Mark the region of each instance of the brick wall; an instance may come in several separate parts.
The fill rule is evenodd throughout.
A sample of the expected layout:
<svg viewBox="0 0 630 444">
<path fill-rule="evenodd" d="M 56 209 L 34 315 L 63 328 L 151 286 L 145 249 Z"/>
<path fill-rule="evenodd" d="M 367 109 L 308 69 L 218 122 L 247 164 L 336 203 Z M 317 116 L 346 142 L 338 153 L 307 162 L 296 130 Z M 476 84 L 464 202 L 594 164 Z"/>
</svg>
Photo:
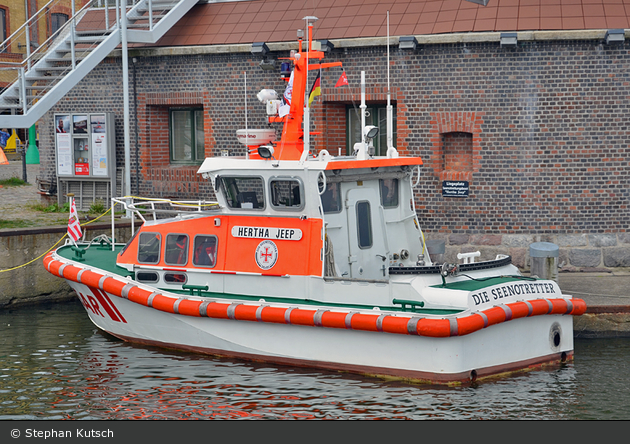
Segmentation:
<svg viewBox="0 0 630 444">
<path fill-rule="evenodd" d="M 628 248 L 630 153 L 627 117 L 630 113 L 630 43 L 608 46 L 599 41 L 521 41 L 516 49 L 502 49 L 498 43 L 426 45 L 413 52 L 391 51 L 391 98 L 397 109 L 397 146 L 402 154 L 422 156 L 425 163 L 415 202 L 421 223 L 429 237 L 443 237 L 452 249 L 461 250 L 483 244 L 479 236 L 500 236 L 497 246 L 507 250 L 525 239 L 554 240 L 562 236 L 603 234 L 614 236 L 618 247 Z M 192 55 L 165 57 L 137 57 L 137 82 L 141 193 L 150 194 L 159 191 L 157 184 L 165 178 L 179 184 L 161 192 L 190 198 L 212 193 L 207 182 L 192 175 L 196 167 L 182 167 L 165 164 L 164 116 L 169 106 L 175 105 L 177 94 L 186 93 L 204 108 L 206 155 L 216 155 L 226 148 L 233 154 L 244 154 L 244 148 L 237 141 L 234 132 L 245 124 L 243 71 L 247 71 L 249 128 L 266 127 L 263 105 L 254 98 L 261 88 L 273 88 L 281 95 L 286 84 L 277 73 L 261 70 L 249 54 L 228 55 Z M 343 61 L 351 87 L 333 88 L 341 72 L 338 68 L 323 72 L 322 93 L 313 108 L 312 131 L 325 131 L 314 139 L 315 150 L 327 147 L 332 154 L 345 145 L 345 105 L 359 105 L 360 70 L 366 71 L 369 104 L 386 102 L 386 48 L 352 48 L 334 51 L 328 59 Z M 123 157 L 121 70 L 120 60 L 108 60 L 86 78 L 40 122 L 41 160 L 48 173 L 55 170 L 51 158 L 53 111 L 115 111 L 117 118 L 118 164 L 122 167 Z M 465 167 L 452 168 L 445 158 L 444 134 L 465 133 L 470 148 Z M 470 184 L 469 198 L 444 198 L 441 193 L 441 182 L 451 171 L 462 172 Z M 132 117 L 132 165 L 135 169 L 134 123 Z M 148 98 L 165 93 L 160 104 Z M 576 249 L 594 249 L 589 242 Z"/>
</svg>

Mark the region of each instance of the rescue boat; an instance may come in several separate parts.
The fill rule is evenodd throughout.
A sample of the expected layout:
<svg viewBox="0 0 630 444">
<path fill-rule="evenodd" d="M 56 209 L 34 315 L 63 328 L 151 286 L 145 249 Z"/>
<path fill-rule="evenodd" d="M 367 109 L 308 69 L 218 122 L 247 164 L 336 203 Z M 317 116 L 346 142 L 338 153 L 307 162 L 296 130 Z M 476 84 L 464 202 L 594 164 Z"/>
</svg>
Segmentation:
<svg viewBox="0 0 630 444">
<path fill-rule="evenodd" d="M 353 156 L 334 155 L 326 150 L 313 154 L 310 149 L 309 112 L 305 96 L 309 72 L 341 66 L 339 62 L 323 63 L 324 53 L 315 46 L 310 24 L 306 41 L 300 38 L 290 60 L 294 68 L 282 101 L 274 91 L 264 89 L 257 96 L 265 105 L 270 128 L 238 130 L 237 139 L 247 147 L 245 156 L 207 157 L 197 172 L 214 186 L 216 202 L 130 198 L 112 198 L 112 207 L 120 204 L 143 221 L 126 244 L 115 242 L 112 215 L 112 238 L 100 237 L 91 241 L 70 242 L 45 256 L 44 265 L 49 272 L 68 281 L 97 327 L 125 341 L 216 355 L 436 383 L 457 384 L 573 359 L 573 316 L 585 313 L 585 301 L 563 294 L 555 281 L 522 275 L 506 254 L 492 260 L 475 263 L 476 253 L 463 255 L 462 263 L 446 263 L 431 256 L 415 210 L 413 190 L 420 180 L 421 158 L 401 156 L 391 142 L 389 117 L 387 155 L 374 156 L 371 141 L 378 130 L 362 124 L 363 140 L 355 145 Z M 277 140 L 274 124 L 281 125 L 281 138 Z"/>
</svg>

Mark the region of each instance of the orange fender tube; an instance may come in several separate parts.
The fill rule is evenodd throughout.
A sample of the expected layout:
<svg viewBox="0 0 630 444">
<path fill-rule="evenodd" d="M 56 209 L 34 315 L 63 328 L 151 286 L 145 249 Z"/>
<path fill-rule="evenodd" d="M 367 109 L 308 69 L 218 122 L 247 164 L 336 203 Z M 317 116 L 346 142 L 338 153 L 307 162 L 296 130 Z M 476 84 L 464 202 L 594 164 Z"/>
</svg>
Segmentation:
<svg viewBox="0 0 630 444">
<path fill-rule="evenodd" d="M 495 324 L 523 317 L 549 314 L 558 315 L 583 315 L 586 311 L 586 303 L 581 299 L 536 299 L 525 302 L 521 301 L 493 307 L 461 318 L 441 319 L 413 318 L 359 313 L 332 312 L 327 310 L 315 310 L 246 305 L 241 303 L 233 304 L 167 297 L 92 271 L 68 264 L 60 271 L 64 263 L 53 258 L 51 252 L 44 257 L 43 262 L 48 271 L 57 276 L 87 285 L 94 288 L 101 288 L 105 291 L 116 296 L 125 297 L 132 302 L 151 307 L 161 311 L 199 317 L 204 315 L 211 318 L 243 320 L 335 328 L 349 328 L 362 331 L 379 331 L 397 334 L 416 334 L 421 336 L 436 337 L 463 336 Z"/>
<path fill-rule="evenodd" d="M 482 315 L 476 313 L 471 315 L 457 320 L 458 328 L 458 335 L 461 336 L 469 334 L 482 329 L 487 326 L 486 321 Z"/>
</svg>

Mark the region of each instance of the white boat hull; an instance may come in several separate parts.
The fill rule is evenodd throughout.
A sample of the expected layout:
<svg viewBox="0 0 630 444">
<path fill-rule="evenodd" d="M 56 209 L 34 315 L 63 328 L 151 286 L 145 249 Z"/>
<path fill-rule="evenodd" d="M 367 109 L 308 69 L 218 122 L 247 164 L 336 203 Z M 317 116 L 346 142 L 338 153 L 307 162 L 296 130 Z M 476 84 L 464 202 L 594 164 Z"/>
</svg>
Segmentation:
<svg viewBox="0 0 630 444">
<path fill-rule="evenodd" d="M 570 359 L 573 354 L 573 331 L 572 316 L 560 314 L 519 318 L 493 325 L 463 336 L 431 337 L 349 329 L 193 316 L 165 312 L 74 281 L 67 280 L 79 296 L 94 324 L 102 330 L 127 341 L 222 356 L 227 356 L 285 364 L 348 371 L 366 374 L 443 383 L 457 383 Z"/>
</svg>

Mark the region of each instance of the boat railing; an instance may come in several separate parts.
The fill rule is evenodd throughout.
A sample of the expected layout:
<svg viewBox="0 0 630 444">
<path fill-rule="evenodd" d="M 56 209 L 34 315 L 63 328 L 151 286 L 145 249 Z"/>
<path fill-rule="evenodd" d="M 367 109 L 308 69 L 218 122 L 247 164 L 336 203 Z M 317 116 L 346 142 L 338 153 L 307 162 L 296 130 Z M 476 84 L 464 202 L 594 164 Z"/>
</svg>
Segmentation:
<svg viewBox="0 0 630 444">
<path fill-rule="evenodd" d="M 135 232 L 135 228 L 134 223 L 137 216 L 145 224 L 148 218 L 155 221 L 159 219 L 177 217 L 193 216 L 197 213 L 219 209 L 220 207 L 217 201 L 195 200 L 178 200 L 158 198 L 146 198 L 131 196 L 111 198 L 112 236 L 115 228 L 115 205 L 121 205 L 125 211 L 127 216 L 131 221 L 131 228 L 132 236 Z"/>
</svg>

